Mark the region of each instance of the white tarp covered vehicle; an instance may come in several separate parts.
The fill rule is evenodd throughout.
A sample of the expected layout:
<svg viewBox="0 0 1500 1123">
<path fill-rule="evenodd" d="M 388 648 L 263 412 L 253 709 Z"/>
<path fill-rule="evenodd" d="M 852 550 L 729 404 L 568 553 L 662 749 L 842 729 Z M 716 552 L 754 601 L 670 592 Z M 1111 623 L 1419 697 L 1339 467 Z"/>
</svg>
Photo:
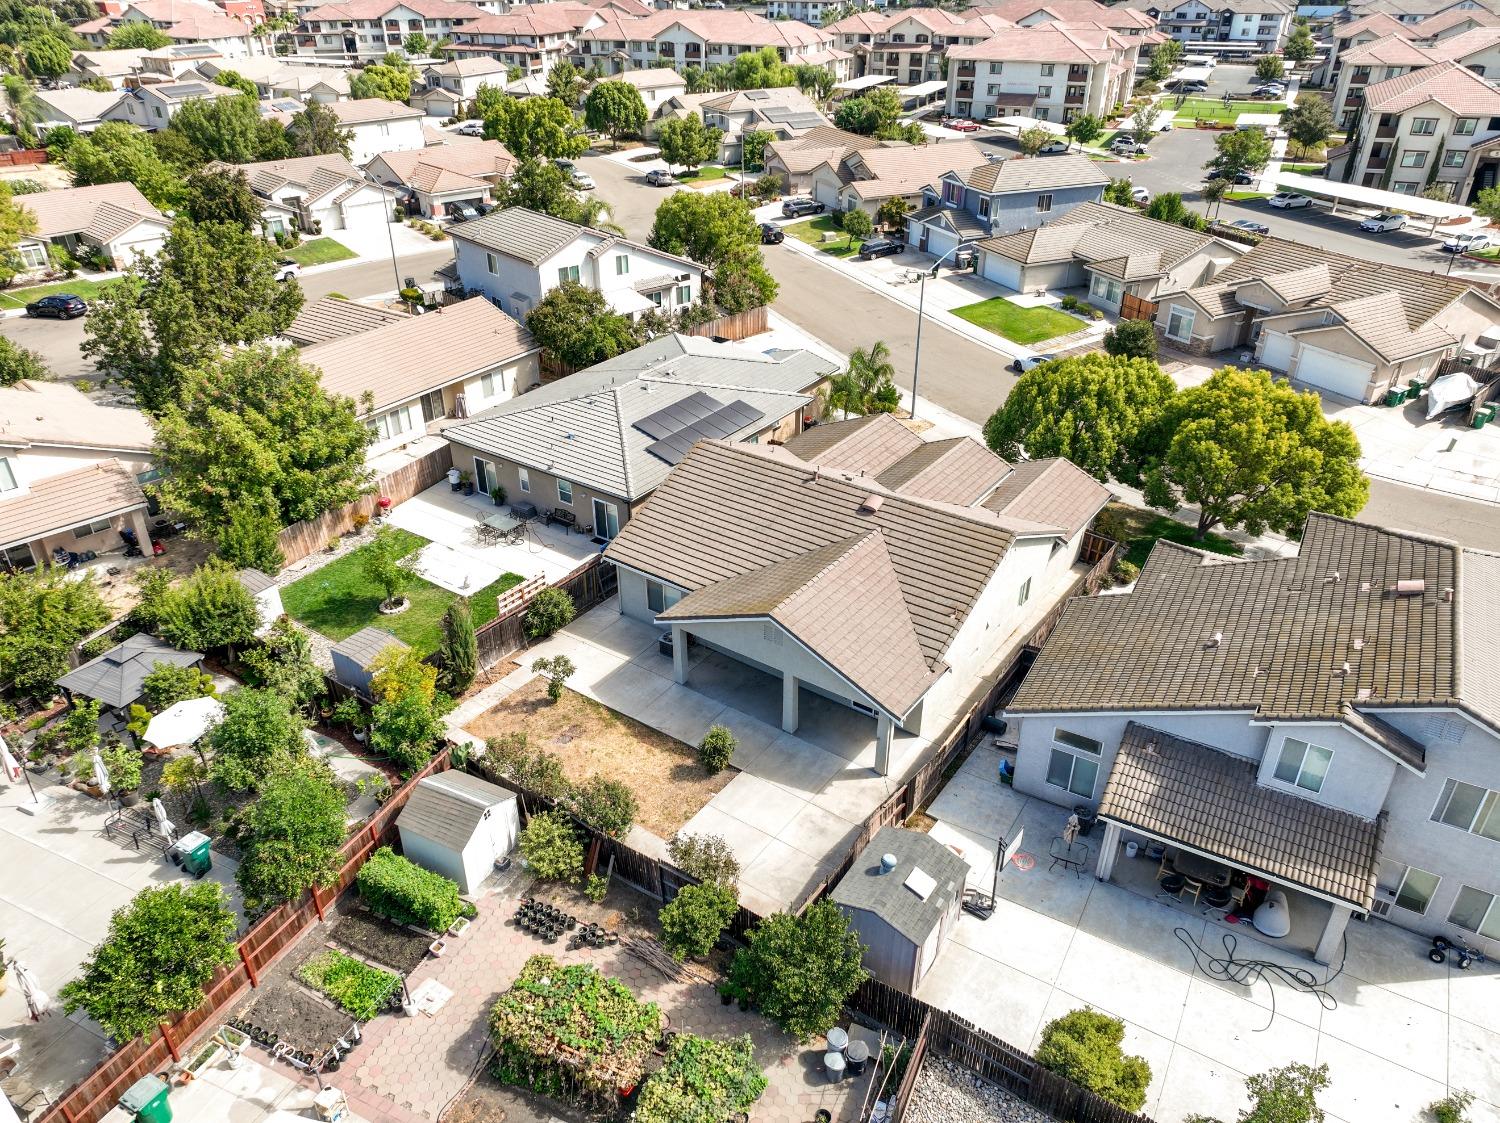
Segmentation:
<svg viewBox="0 0 1500 1123">
<path fill-rule="evenodd" d="M 1434 419 L 1442 412 L 1471 400 L 1479 388 L 1479 384 L 1465 372 L 1457 371 L 1436 379 L 1427 390 L 1428 399 L 1426 416 L 1428 420 Z"/>
</svg>

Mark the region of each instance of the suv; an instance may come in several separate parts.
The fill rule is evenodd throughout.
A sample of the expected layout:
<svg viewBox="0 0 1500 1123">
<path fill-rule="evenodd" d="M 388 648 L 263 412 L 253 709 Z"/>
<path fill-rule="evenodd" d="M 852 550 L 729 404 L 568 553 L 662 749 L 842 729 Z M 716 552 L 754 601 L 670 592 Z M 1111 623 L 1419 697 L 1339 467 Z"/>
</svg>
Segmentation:
<svg viewBox="0 0 1500 1123">
<path fill-rule="evenodd" d="M 759 223 L 760 240 L 763 245 L 783 244 L 785 235 L 781 228 L 771 223 Z"/>
<path fill-rule="evenodd" d="M 1146 154 L 1148 150 L 1145 145 L 1128 136 L 1120 136 L 1111 141 L 1110 150 L 1117 155 L 1129 155 Z"/>
<path fill-rule="evenodd" d="M 458 224 L 479 218 L 479 211 L 470 202 L 454 202 L 447 205 L 446 210 L 452 224 Z"/>
<path fill-rule="evenodd" d="M 905 247 L 903 243 L 890 238 L 877 238 L 866 241 L 862 244 L 858 254 L 859 260 L 871 260 L 881 257 L 898 255 L 904 251 Z"/>
<path fill-rule="evenodd" d="M 1359 229 L 1366 232 L 1377 233 L 1383 233 L 1404 228 L 1408 222 L 1404 215 L 1391 212 L 1381 212 L 1359 223 Z"/>
<path fill-rule="evenodd" d="M 88 310 L 87 304 L 79 297 L 73 294 L 61 293 L 47 296 L 26 305 L 26 315 L 30 317 L 49 317 L 63 319 L 70 319 L 85 315 Z"/>
<path fill-rule="evenodd" d="M 669 171 L 665 169 L 653 169 L 646 174 L 645 181 L 649 186 L 670 186 L 676 183 L 675 176 Z"/>
<path fill-rule="evenodd" d="M 808 198 L 793 198 L 785 201 L 782 206 L 782 217 L 792 218 L 823 213 L 826 209 L 825 205 Z"/>
<path fill-rule="evenodd" d="M 478 137 L 482 137 L 484 129 L 484 122 L 481 120 L 470 120 L 462 122 L 455 130 L 456 135 Z"/>
</svg>

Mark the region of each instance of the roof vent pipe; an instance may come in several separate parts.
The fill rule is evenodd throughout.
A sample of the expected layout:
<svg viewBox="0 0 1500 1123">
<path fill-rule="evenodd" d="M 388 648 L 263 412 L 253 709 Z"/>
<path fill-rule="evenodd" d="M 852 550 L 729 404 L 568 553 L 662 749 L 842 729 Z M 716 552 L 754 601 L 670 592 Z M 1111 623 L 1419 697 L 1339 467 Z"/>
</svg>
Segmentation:
<svg viewBox="0 0 1500 1123">
<path fill-rule="evenodd" d="M 1224 637 L 1222 632 L 1215 632 L 1209 638 L 1204 645 L 1206 649 L 1215 649 L 1222 645 Z"/>
<path fill-rule="evenodd" d="M 1392 593 L 1396 596 L 1401 597 L 1421 596 L 1425 590 L 1425 579 L 1404 579 L 1397 581 L 1395 585 L 1387 588 L 1387 592 Z"/>
<path fill-rule="evenodd" d="M 1362 638 L 1354 638 L 1352 645 L 1354 651 L 1362 651 L 1365 646 L 1365 640 Z"/>
<path fill-rule="evenodd" d="M 1352 672 L 1352 666 L 1350 662 L 1347 661 L 1342 663 L 1338 672 L 1342 676 L 1349 676 Z"/>
<path fill-rule="evenodd" d="M 1332 571 L 1324 580 L 1324 584 L 1340 584 L 1342 581 L 1341 573 L 1338 571 Z"/>
<path fill-rule="evenodd" d="M 1445 587 L 1442 591 L 1441 598 L 1444 603 L 1452 603 L 1454 599 L 1455 591 L 1454 587 Z"/>
<path fill-rule="evenodd" d="M 894 871 L 898 864 L 898 858 L 893 854 L 887 853 L 882 855 L 880 870 L 881 874 L 888 874 Z"/>
</svg>

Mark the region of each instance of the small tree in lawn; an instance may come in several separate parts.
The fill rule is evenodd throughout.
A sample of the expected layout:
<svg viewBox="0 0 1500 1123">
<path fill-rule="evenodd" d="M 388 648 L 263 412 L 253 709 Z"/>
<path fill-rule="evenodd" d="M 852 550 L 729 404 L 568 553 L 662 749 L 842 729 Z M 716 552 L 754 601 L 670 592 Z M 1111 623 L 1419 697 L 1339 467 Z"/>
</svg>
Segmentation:
<svg viewBox="0 0 1500 1123">
<path fill-rule="evenodd" d="M 1151 1077 L 1149 1065 L 1143 1058 L 1126 1055 L 1121 1047 L 1124 1034 L 1124 1022 L 1092 1009 L 1080 1009 L 1053 1020 L 1044 1028 L 1036 1056 L 1039 1063 L 1130 1112 L 1137 1112 L 1143 1107 Z"/>
<path fill-rule="evenodd" d="M 733 919 L 738 909 L 737 897 L 732 889 L 718 884 L 684 886 L 674 899 L 659 912 L 663 944 L 678 962 L 688 958 L 702 959 L 711 952 L 720 935 Z"/>
<path fill-rule="evenodd" d="M 596 83 L 584 100 L 585 124 L 591 129 L 607 133 L 617 148 L 619 136 L 629 132 L 638 132 L 644 127 L 647 117 L 647 110 L 638 87 L 623 81 L 614 80 Z"/>
<path fill-rule="evenodd" d="M 861 965 L 864 948 L 842 912 L 830 899 L 824 897 L 799 916 L 786 913 L 773 913 L 748 933 L 748 945 L 737 952 L 729 969 L 729 981 L 752 1000 L 763 1013 L 800 1041 L 825 1032 L 838 1021 L 845 1003 L 868 975 Z"/>
<path fill-rule="evenodd" d="M 394 528 L 386 526 L 380 529 L 369 544 L 361 548 L 359 555 L 362 572 L 367 580 L 380 587 L 384 595 L 381 608 L 396 608 L 401 602 L 400 591 L 408 586 L 412 578 L 411 570 L 402 564 L 401 540 Z"/>
<path fill-rule="evenodd" d="M 441 650 L 443 669 L 443 687 L 452 695 L 461 695 L 471 684 L 477 672 L 478 650 L 471 612 L 467 600 L 457 599 L 448 606 L 443 618 L 443 638 Z"/>
<path fill-rule="evenodd" d="M 1267 54 L 1257 58 L 1255 62 L 1255 77 L 1266 80 L 1279 80 L 1285 77 L 1285 67 L 1281 56 L 1277 54 Z"/>
<path fill-rule="evenodd" d="M 346 798 L 325 764 L 306 757 L 295 765 L 281 769 L 263 783 L 259 797 L 246 811 L 240 837 L 242 857 L 235 874 L 249 910 L 258 912 L 295 898 L 313 885 L 326 887 L 336 880 L 340 863 L 340 848 L 346 835 Z"/>
<path fill-rule="evenodd" d="M 1153 323 L 1148 320 L 1122 320 L 1103 337 L 1103 346 L 1106 353 L 1113 356 L 1154 360 L 1157 354 L 1157 342 Z"/>
<path fill-rule="evenodd" d="M 1071 140 L 1077 143 L 1081 148 L 1099 137 L 1103 131 L 1103 125 L 1098 117 L 1090 114 L 1084 114 L 1077 117 L 1067 125 L 1065 135 Z"/>
<path fill-rule="evenodd" d="M 519 836 L 518 845 L 529 869 L 539 878 L 570 883 L 577 881 L 582 873 L 584 858 L 583 847 L 566 815 L 559 812 L 544 812 L 532 816 L 530 820 Z"/>
<path fill-rule="evenodd" d="M 544 676 L 547 680 L 547 694 L 550 700 L 555 703 L 561 699 L 566 679 L 574 673 L 576 668 L 571 659 L 564 654 L 536 659 L 531 667 L 533 671 Z"/>
<path fill-rule="evenodd" d="M 238 926 L 219 885 L 211 881 L 191 885 L 177 884 L 145 889 L 111 917 L 108 934 L 84 962 L 79 976 L 61 988 L 59 995 L 68 1014 L 83 1010 L 120 1044 L 155 1031 L 160 1023 L 199 1005 L 216 970 L 237 960 L 232 941 Z"/>
<path fill-rule="evenodd" d="M 577 611 L 572 598 L 564 589 L 548 588 L 538 593 L 529 604 L 523 619 L 523 627 L 528 637 L 534 640 L 548 637 L 572 621 Z"/>
<path fill-rule="evenodd" d="M 709 773 L 717 773 L 728 767 L 737 743 L 732 731 L 726 726 L 715 724 L 709 729 L 700 743 L 698 754 L 700 762 Z"/>
<path fill-rule="evenodd" d="M 1018 145 L 1023 156 L 1033 157 L 1047 144 L 1053 139 L 1053 135 L 1045 129 L 1039 126 L 1032 126 L 1020 132 L 1017 138 Z"/>
<path fill-rule="evenodd" d="M 667 120 L 657 132 L 657 141 L 661 157 L 671 167 L 694 169 L 710 159 L 717 153 L 722 135 L 720 129 L 707 127 L 695 113 L 687 117 Z"/>
<path fill-rule="evenodd" d="M 856 240 L 863 241 L 870 236 L 873 230 L 873 223 L 869 215 L 862 210 L 856 209 L 843 214 L 843 229 L 849 236 L 848 244 L 851 248 Z"/>
</svg>

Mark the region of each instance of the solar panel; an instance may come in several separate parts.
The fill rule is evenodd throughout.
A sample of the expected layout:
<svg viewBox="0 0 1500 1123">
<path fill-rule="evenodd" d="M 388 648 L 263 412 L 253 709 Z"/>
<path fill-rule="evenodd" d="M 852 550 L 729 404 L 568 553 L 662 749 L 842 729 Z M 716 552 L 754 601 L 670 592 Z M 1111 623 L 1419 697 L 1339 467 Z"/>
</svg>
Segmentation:
<svg viewBox="0 0 1500 1123">
<path fill-rule="evenodd" d="M 764 415 L 744 400 L 737 400 L 706 415 L 680 429 L 663 435 L 646 447 L 646 451 L 673 465 L 680 463 L 698 440 L 721 439 L 761 421 Z"/>
<path fill-rule="evenodd" d="M 744 92 L 744 96 L 750 100 L 766 100 L 770 98 L 770 93 L 765 90 L 749 90 Z"/>
<path fill-rule="evenodd" d="M 703 391 L 695 392 L 635 422 L 634 426 L 658 441 L 721 409 L 723 404 Z"/>
</svg>

